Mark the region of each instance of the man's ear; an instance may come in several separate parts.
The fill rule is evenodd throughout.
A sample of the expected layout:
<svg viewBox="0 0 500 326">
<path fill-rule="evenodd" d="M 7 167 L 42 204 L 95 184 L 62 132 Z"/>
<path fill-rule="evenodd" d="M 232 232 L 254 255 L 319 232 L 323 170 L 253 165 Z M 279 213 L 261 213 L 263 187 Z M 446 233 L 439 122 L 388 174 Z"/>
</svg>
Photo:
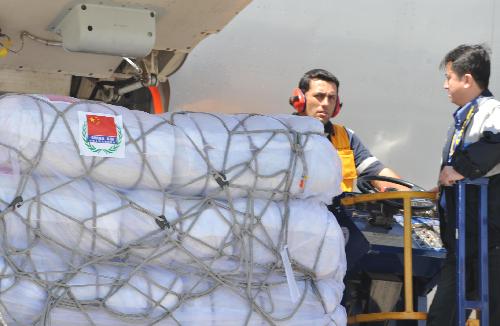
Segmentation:
<svg viewBox="0 0 500 326">
<path fill-rule="evenodd" d="M 464 83 L 464 88 L 470 88 L 473 84 L 475 81 L 472 75 L 468 73 L 467 73 L 463 75 Z"/>
</svg>

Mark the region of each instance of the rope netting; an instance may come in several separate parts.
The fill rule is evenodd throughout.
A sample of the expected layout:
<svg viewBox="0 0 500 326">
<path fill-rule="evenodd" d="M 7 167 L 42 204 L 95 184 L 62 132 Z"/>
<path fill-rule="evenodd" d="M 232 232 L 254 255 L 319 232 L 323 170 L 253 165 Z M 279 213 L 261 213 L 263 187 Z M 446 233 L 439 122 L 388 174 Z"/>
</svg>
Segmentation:
<svg viewBox="0 0 500 326">
<path fill-rule="evenodd" d="M 0 97 L 0 228 L 1 250 L 0 308 L 4 323 L 23 325 L 118 325 L 192 325 L 345 324 L 345 312 L 340 304 L 345 268 L 344 238 L 335 218 L 324 204 L 340 192 L 340 162 L 331 145 L 322 133 L 322 125 L 314 120 L 294 116 L 230 115 L 182 112 L 155 116 L 103 103 L 73 99 L 53 100 L 43 96 L 10 94 Z M 120 116 L 123 120 L 124 158 L 81 155 L 82 131 L 79 127 L 79 111 Z"/>
</svg>

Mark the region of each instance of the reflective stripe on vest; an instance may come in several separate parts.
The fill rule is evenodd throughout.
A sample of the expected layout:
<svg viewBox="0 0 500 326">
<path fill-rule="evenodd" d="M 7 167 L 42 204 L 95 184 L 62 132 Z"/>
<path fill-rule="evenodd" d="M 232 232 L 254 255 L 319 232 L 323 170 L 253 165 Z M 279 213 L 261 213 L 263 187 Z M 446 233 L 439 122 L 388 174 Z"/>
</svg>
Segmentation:
<svg viewBox="0 0 500 326">
<path fill-rule="evenodd" d="M 353 190 L 354 181 L 357 177 L 357 174 L 354 157 L 354 154 L 351 148 L 348 134 L 344 126 L 335 124 L 333 124 L 333 132 L 330 139 L 334 147 L 337 151 L 342 163 L 342 171 L 343 179 L 341 187 L 344 192 L 349 192 Z"/>
</svg>

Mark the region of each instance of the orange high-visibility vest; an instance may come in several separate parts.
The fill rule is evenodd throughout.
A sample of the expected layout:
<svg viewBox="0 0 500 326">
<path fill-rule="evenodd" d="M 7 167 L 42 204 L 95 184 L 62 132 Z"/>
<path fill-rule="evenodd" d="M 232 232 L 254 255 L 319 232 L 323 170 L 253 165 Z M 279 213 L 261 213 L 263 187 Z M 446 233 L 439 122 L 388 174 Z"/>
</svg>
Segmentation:
<svg viewBox="0 0 500 326">
<path fill-rule="evenodd" d="M 344 126 L 335 124 L 333 124 L 333 132 L 330 139 L 334 147 L 337 151 L 342 163 L 342 170 L 343 180 L 341 185 L 344 192 L 349 192 L 353 190 L 354 181 L 357 177 L 357 174 L 354 157 L 354 154 L 350 146 L 350 142 L 348 134 Z"/>
</svg>

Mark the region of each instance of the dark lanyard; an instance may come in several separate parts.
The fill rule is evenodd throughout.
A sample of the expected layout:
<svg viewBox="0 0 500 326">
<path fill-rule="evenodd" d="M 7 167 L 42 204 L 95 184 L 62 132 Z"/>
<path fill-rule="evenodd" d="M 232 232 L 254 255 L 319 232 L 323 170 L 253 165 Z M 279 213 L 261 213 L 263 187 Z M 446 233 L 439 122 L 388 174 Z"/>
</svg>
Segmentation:
<svg viewBox="0 0 500 326">
<path fill-rule="evenodd" d="M 467 113 L 466 117 L 462 123 L 460 129 L 455 129 L 455 131 L 451 142 L 449 151 L 448 156 L 448 163 L 450 163 L 451 158 L 455 152 L 456 149 L 459 145 L 462 142 L 465 130 L 469 124 L 476 111 L 477 105 L 477 100 L 475 99 L 470 105 L 470 107 Z"/>
</svg>

